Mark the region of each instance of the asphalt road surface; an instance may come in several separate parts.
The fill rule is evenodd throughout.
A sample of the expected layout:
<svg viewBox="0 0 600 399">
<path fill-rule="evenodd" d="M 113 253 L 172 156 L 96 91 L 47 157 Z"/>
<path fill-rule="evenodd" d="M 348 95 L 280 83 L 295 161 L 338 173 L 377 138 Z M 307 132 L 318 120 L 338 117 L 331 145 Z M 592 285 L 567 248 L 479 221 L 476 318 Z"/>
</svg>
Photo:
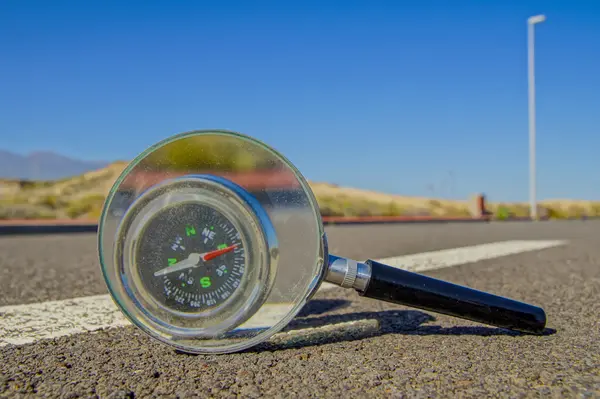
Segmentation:
<svg viewBox="0 0 600 399">
<path fill-rule="evenodd" d="M 107 293 L 98 265 L 95 235 L 0 236 L 0 397 L 32 396 L 137 398 L 144 397 L 365 397 L 600 397 L 600 221 L 536 223 L 342 226 L 327 228 L 331 253 L 362 260 L 382 258 L 489 243 L 530 240 L 564 240 L 562 245 L 470 262 L 423 272 L 428 275 L 542 306 L 548 314 L 548 330 L 544 336 L 524 335 L 463 320 L 362 298 L 352 291 L 335 288 L 320 291 L 283 334 L 278 334 L 272 341 L 243 353 L 215 356 L 181 354 L 153 341 L 132 326 L 108 328 L 93 332 L 76 333 L 25 344 L 1 344 L 9 319 L 1 310 L 20 305 L 98 295 Z"/>
</svg>

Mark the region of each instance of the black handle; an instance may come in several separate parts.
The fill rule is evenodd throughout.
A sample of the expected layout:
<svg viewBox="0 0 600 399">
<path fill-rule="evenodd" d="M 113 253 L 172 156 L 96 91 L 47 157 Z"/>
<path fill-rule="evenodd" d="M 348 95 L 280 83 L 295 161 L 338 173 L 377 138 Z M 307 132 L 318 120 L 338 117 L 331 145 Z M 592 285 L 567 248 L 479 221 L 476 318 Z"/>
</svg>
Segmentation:
<svg viewBox="0 0 600 399">
<path fill-rule="evenodd" d="M 418 308 L 509 329 L 535 334 L 541 334 L 544 330 L 546 322 L 546 315 L 542 308 L 454 284 L 368 260 L 365 263 L 371 266 L 371 277 L 367 287 L 360 295 L 371 298 Z"/>
</svg>

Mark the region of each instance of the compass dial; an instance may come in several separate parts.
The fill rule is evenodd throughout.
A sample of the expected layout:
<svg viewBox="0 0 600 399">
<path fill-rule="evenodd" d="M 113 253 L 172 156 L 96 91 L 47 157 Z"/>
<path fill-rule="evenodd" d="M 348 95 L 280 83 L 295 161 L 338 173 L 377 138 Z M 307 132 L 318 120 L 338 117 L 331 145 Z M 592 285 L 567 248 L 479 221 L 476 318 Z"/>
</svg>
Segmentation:
<svg viewBox="0 0 600 399">
<path fill-rule="evenodd" d="M 186 313 L 201 312 L 221 305 L 234 295 L 244 278 L 246 266 L 246 258 L 244 242 L 241 234 L 232 221 L 215 209 L 202 203 L 189 202 L 163 209 L 156 213 L 142 231 L 136 250 L 136 258 L 141 280 L 150 295 L 164 307 Z"/>
</svg>

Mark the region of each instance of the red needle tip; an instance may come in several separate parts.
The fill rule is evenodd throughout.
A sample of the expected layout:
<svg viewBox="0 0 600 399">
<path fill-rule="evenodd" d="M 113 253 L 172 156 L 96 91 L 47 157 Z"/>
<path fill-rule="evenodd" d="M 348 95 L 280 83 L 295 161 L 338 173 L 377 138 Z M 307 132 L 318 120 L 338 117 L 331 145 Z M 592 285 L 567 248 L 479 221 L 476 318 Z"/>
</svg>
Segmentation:
<svg viewBox="0 0 600 399">
<path fill-rule="evenodd" d="M 216 250 L 203 254 L 202 259 L 204 261 L 208 261 L 226 253 L 233 251 L 237 246 L 237 244 L 235 244 L 228 247 L 221 249 Z"/>
</svg>

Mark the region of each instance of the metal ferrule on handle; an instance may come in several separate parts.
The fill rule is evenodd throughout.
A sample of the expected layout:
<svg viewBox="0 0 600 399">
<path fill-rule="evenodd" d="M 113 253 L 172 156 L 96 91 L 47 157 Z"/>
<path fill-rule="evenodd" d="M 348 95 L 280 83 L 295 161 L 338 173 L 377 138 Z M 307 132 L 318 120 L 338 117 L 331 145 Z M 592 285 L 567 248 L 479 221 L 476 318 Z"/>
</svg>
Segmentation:
<svg viewBox="0 0 600 399">
<path fill-rule="evenodd" d="M 352 260 L 330 255 L 330 262 L 325 281 L 357 290 L 361 296 L 409 306 L 513 330 L 534 334 L 540 334 L 545 330 L 546 318 L 544 310 L 539 307 L 433 278 L 382 264 L 372 260 L 362 263 Z"/>
</svg>

